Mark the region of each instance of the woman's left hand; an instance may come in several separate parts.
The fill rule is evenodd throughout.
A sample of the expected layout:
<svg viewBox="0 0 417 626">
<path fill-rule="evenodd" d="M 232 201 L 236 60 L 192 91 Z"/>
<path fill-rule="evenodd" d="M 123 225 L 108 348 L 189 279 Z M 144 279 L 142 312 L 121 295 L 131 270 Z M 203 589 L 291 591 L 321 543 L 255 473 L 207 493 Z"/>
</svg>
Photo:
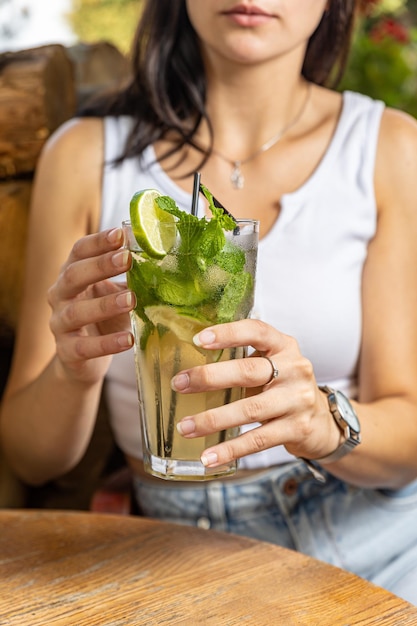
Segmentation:
<svg viewBox="0 0 417 626">
<path fill-rule="evenodd" d="M 248 345 L 256 350 L 250 357 L 205 365 L 182 371 L 173 378 L 172 385 L 175 391 L 187 394 L 233 387 L 246 387 L 246 397 L 233 403 L 190 416 L 184 417 L 178 425 L 179 433 L 188 438 L 198 437 L 245 424 L 259 423 L 259 426 L 240 435 L 236 438 L 207 449 L 202 456 L 202 461 L 205 465 L 213 467 L 253 453 L 283 444 L 290 453 L 298 457 L 319 458 L 333 452 L 339 445 L 341 433 L 330 413 L 326 396 L 318 388 L 312 365 L 301 353 L 295 339 L 278 331 L 262 321 L 249 319 L 204 329 L 197 337 L 198 345 L 203 348 L 216 350 Z M 273 364 L 278 371 L 273 378 L 274 371 Z"/>
</svg>

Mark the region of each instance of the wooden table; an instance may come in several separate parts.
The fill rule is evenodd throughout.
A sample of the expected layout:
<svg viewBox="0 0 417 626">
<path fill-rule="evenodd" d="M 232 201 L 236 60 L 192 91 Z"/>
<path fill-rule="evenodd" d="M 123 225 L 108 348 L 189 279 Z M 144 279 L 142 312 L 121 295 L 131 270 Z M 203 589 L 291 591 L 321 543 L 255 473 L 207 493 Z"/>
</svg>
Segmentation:
<svg viewBox="0 0 417 626">
<path fill-rule="evenodd" d="M 2 510 L 0 516 L 0 626 L 82 626 L 161 625 L 236 625 L 240 624 L 291 626 L 417 625 L 417 609 L 386 591 L 348 573 L 305 556 L 273 545 L 226 534 L 164 523 L 136 517 L 76 512 L 20 510 Z"/>
</svg>

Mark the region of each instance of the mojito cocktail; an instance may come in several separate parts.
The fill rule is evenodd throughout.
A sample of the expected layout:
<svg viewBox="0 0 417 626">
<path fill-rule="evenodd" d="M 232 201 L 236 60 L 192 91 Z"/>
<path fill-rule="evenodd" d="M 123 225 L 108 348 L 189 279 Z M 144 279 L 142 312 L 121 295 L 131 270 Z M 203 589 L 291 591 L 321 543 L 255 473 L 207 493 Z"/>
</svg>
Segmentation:
<svg viewBox="0 0 417 626">
<path fill-rule="evenodd" d="M 238 388 L 191 394 L 180 394 L 171 389 L 171 378 L 180 371 L 196 366 L 245 356 L 245 348 L 217 351 L 204 350 L 194 345 L 193 336 L 207 326 L 246 318 L 252 310 L 258 238 L 258 222 L 249 220 L 235 221 L 222 215 L 222 211 L 212 206 L 213 215 L 212 219 L 199 218 L 179 210 L 172 199 L 154 190 L 146 190 L 134 195 L 131 205 L 131 222 L 124 222 L 125 244 L 132 252 L 133 262 L 127 277 L 128 286 L 136 293 L 137 305 L 131 316 L 132 326 L 135 339 L 135 359 L 143 440 L 144 463 L 146 471 L 160 477 L 175 480 L 203 480 L 232 473 L 236 470 L 236 462 L 217 468 L 205 468 L 200 460 L 201 453 L 208 447 L 236 436 L 239 429 L 231 429 L 205 437 L 186 439 L 177 432 L 176 425 L 183 417 L 241 399 L 243 390 Z"/>
</svg>

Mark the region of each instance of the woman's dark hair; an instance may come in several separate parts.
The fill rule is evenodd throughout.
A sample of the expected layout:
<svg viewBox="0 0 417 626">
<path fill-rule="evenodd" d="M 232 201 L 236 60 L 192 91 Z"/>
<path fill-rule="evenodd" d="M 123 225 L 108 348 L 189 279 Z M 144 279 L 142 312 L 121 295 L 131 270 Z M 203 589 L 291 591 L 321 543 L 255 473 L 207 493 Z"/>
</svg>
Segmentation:
<svg viewBox="0 0 417 626">
<path fill-rule="evenodd" d="M 350 49 L 356 5 L 356 0 L 331 0 L 316 30 L 310 38 L 307 48 L 302 73 L 306 79 L 317 84 L 335 87 L 340 81 L 345 70 Z"/>
<path fill-rule="evenodd" d="M 132 76 L 127 86 L 111 96 L 105 96 L 85 107 L 81 116 L 128 115 L 134 117 L 135 123 L 124 151 L 120 159 L 141 154 L 146 147 L 173 131 L 177 141 L 173 149 L 164 155 L 166 157 L 181 149 L 186 144 L 193 146 L 202 152 L 203 163 L 210 154 L 210 150 L 204 151 L 193 142 L 193 135 L 203 118 L 212 129 L 205 107 L 206 95 L 205 73 L 198 38 L 188 18 L 184 0 L 144 0 L 144 6 L 132 49 Z M 331 0 L 317 28 L 308 42 L 302 73 L 307 80 L 320 85 L 336 86 L 344 71 L 350 46 L 356 0 Z"/>
</svg>

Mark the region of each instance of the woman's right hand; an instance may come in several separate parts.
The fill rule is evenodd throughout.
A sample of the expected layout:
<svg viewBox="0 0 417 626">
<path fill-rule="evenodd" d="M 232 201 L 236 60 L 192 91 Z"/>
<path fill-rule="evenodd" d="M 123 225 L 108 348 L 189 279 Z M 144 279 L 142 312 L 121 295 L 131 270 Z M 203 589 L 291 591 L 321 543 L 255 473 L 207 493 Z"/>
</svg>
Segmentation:
<svg viewBox="0 0 417 626">
<path fill-rule="evenodd" d="M 135 295 L 126 288 L 126 283 L 116 283 L 108 279 L 128 271 L 131 263 L 130 251 L 121 248 L 123 241 L 122 229 L 116 228 L 83 237 L 74 244 L 68 258 L 62 267 L 57 280 L 48 291 L 48 301 L 51 308 L 50 328 L 55 338 L 57 362 L 61 367 L 65 376 L 89 384 L 93 384 L 101 380 L 107 371 L 112 355 L 126 350 L 132 347 L 133 341 L 128 313 L 135 307 Z"/>
</svg>

